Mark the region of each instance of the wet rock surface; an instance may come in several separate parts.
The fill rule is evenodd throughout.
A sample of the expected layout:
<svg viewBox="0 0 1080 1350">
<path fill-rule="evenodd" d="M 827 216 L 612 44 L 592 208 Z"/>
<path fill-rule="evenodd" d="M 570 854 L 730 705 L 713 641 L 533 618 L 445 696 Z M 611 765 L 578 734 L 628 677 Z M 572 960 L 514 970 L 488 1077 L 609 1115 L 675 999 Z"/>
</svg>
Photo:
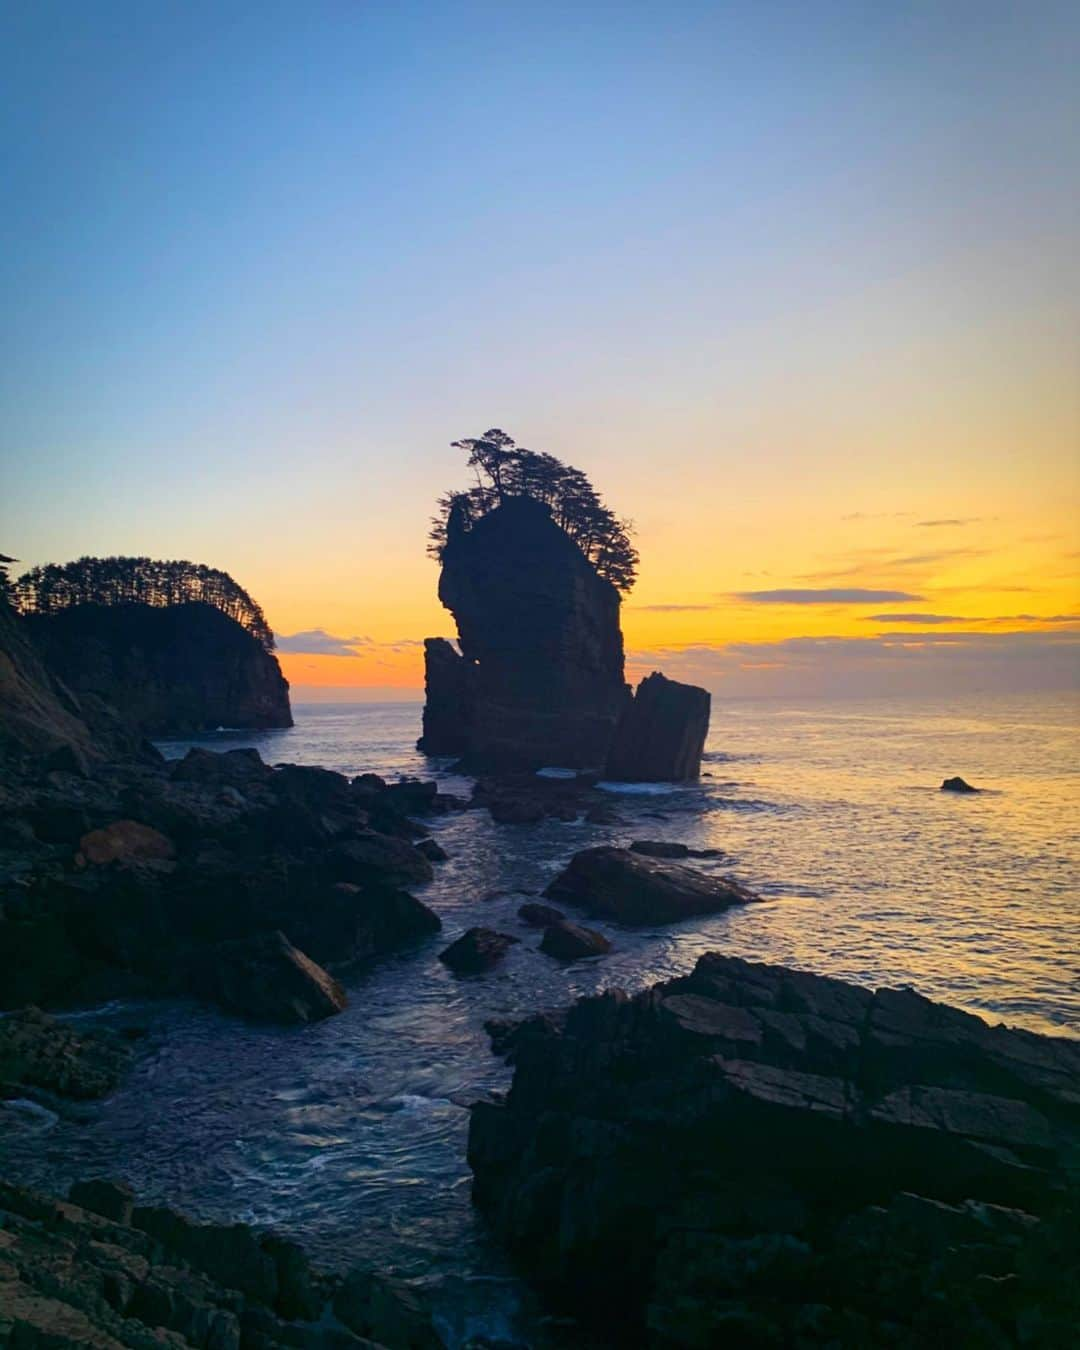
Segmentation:
<svg viewBox="0 0 1080 1350">
<path fill-rule="evenodd" d="M 197 957 L 191 985 L 204 997 L 220 1004 L 223 1008 L 255 1020 L 297 1025 L 318 1021 L 344 1009 L 347 1001 L 343 988 L 324 969 L 291 944 L 280 931 L 219 943 Z"/>
<path fill-rule="evenodd" d="M 602 846 L 579 852 L 545 891 L 546 897 L 584 910 L 593 916 L 611 919 L 630 925 L 665 923 L 720 911 L 732 905 L 755 902 L 761 898 L 730 878 L 717 877 L 628 849 Z"/>
<path fill-rule="evenodd" d="M 366 1270 L 331 1275 L 312 1266 L 295 1242 L 245 1226 L 197 1223 L 175 1210 L 139 1206 L 126 1186 L 95 1179 L 73 1187 L 68 1202 L 0 1181 L 0 1345 L 56 1347 L 79 1345 L 155 1350 L 163 1346 L 227 1350 L 270 1350 L 274 1347 L 401 1347 L 425 1350 L 441 1345 L 425 1301 L 413 1287 Z"/>
<path fill-rule="evenodd" d="M 612 942 L 601 933 L 568 920 L 559 920 L 546 927 L 539 949 L 547 955 L 563 961 L 571 961 L 601 955 L 611 950 Z"/>
<path fill-rule="evenodd" d="M 555 1304 L 579 1314 L 613 1343 L 656 1347 L 874 1345 L 1065 1346 L 1078 1315 L 1076 1152 L 1080 1146 L 1080 1044 L 997 1027 L 904 990 L 869 991 L 831 979 L 711 954 L 701 957 L 693 973 L 634 996 L 610 993 L 578 1001 L 563 1019 L 542 1016 L 499 1031 L 498 1044 L 517 1064 L 507 1099 L 474 1106 L 469 1144 L 475 1198 L 497 1235 Z"/>
<path fill-rule="evenodd" d="M 940 791 L 945 791 L 963 794 L 977 793 L 981 790 L 967 783 L 960 775 L 943 780 Z"/>
<path fill-rule="evenodd" d="M 114 1035 L 104 1032 L 81 1034 L 37 1008 L 27 1007 L 0 1019 L 0 1097 L 28 1096 L 37 1100 L 57 1096 L 79 1100 L 103 1097 L 114 1088 L 130 1063 L 130 1047 Z"/>
</svg>

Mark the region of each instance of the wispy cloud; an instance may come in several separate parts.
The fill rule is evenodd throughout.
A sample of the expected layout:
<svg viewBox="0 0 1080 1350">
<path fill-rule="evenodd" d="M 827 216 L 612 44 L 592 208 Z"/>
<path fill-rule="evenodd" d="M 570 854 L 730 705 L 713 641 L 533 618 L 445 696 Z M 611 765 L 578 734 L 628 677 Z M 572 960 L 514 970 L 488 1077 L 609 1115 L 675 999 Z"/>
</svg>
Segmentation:
<svg viewBox="0 0 1080 1350">
<path fill-rule="evenodd" d="M 808 605 L 817 604 L 872 604 L 888 602 L 900 603 L 924 600 L 924 596 L 897 590 L 881 590 L 857 588 L 819 588 L 811 589 L 796 588 L 740 592 L 735 593 L 734 598 L 752 603 Z"/>
<path fill-rule="evenodd" d="M 961 527 L 980 522 L 982 517 L 966 517 L 962 518 L 945 518 L 922 520 L 915 523 L 916 527 L 927 528 L 950 527 Z"/>
<path fill-rule="evenodd" d="M 320 628 L 302 631 L 289 635 L 275 634 L 277 649 L 282 652 L 315 655 L 346 656 L 355 656 L 361 653 L 357 649 L 370 648 L 373 644 L 371 638 L 364 636 L 335 636 Z"/>
<path fill-rule="evenodd" d="M 865 616 L 863 621 L 868 622 L 934 625 L 969 621 L 961 616 L 916 612 L 906 613 L 889 613 Z"/>
</svg>

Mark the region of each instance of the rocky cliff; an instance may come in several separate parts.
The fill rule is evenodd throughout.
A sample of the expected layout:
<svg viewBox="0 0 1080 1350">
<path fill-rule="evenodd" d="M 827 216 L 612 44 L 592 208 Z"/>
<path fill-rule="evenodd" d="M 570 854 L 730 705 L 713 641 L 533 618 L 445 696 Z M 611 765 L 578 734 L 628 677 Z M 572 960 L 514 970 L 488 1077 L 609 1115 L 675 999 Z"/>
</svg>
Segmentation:
<svg viewBox="0 0 1080 1350">
<path fill-rule="evenodd" d="M 840 981 L 709 953 L 690 974 L 630 997 L 616 991 L 578 1001 L 565 1017 L 534 1017 L 501 1037 L 517 1066 L 507 1098 L 474 1106 L 469 1143 L 475 1199 L 518 1262 L 563 1307 L 588 1319 L 602 1344 L 688 1350 L 717 1346 L 925 1347 L 1062 1346 L 1073 1343 L 1079 1313 L 1077 1252 L 1080 1043 L 999 1027 L 906 990 L 864 990 Z"/>
<path fill-rule="evenodd" d="M 430 753 L 465 753 L 494 763 L 595 768 L 603 764 L 617 719 L 628 698 L 624 678 L 618 590 L 598 575 L 542 503 L 522 496 L 510 500 L 478 521 L 470 531 L 450 529 L 444 553 L 438 596 L 456 619 L 461 655 L 445 642 L 427 644 L 428 699 L 421 748 Z"/>
<path fill-rule="evenodd" d="M 266 728 L 292 726 L 287 683 L 274 656 L 238 623 L 209 604 L 196 602 L 167 607 L 146 605 L 80 605 L 49 615 L 28 615 L 24 621 L 47 664 L 79 696 L 94 696 L 122 710 L 126 722 L 142 735 L 185 735 L 219 727 Z"/>
<path fill-rule="evenodd" d="M 0 595 L 0 763 L 28 757 L 54 757 L 59 764 L 64 757 L 69 765 L 133 748 L 107 710 L 99 705 L 84 705 L 62 681 L 49 669 L 32 639 L 28 625 Z"/>
<path fill-rule="evenodd" d="M 616 746 L 618 776 L 629 779 L 683 779 L 697 776 L 708 717 L 709 694 L 655 675 L 643 684 L 636 699 L 625 682 L 619 592 L 595 570 L 543 503 L 524 496 L 511 498 L 466 529 L 450 517 L 438 594 L 457 622 L 460 653 L 446 639 L 430 639 L 425 643 L 427 696 L 420 749 L 431 754 L 461 754 L 479 763 L 499 768 L 557 766 L 602 771 Z"/>
</svg>

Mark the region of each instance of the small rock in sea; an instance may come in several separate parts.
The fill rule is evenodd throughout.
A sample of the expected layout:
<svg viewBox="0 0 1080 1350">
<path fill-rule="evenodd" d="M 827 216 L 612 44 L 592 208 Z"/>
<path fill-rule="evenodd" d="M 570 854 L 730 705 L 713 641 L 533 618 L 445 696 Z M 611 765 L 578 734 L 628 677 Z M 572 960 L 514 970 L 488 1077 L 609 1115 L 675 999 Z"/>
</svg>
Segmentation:
<svg viewBox="0 0 1080 1350">
<path fill-rule="evenodd" d="M 535 927 L 544 927 L 563 921 L 566 917 L 563 912 L 551 906 L 533 902 L 529 902 L 521 906 L 518 911 L 518 915 L 525 923 Z"/>
<path fill-rule="evenodd" d="M 941 786 L 940 790 L 958 793 L 975 793 L 981 790 L 967 783 L 962 777 L 957 776 L 944 780 Z"/>
<path fill-rule="evenodd" d="M 511 945 L 520 941 L 515 937 L 480 926 L 471 928 L 439 955 L 439 959 L 458 975 L 478 974 L 493 968 L 503 957 Z"/>
<path fill-rule="evenodd" d="M 646 856 L 667 859 L 684 859 L 690 856 L 691 852 L 689 846 L 684 843 L 670 841 L 648 840 L 636 840 L 631 843 L 630 848 L 633 852 Z"/>
<path fill-rule="evenodd" d="M 569 961 L 605 954 L 612 948 L 611 941 L 599 932 L 563 919 L 546 927 L 539 949 L 546 954 L 560 960 Z"/>
<path fill-rule="evenodd" d="M 413 846 L 431 862 L 447 862 L 449 855 L 433 838 L 423 838 Z"/>
<path fill-rule="evenodd" d="M 227 1009 L 255 1020 L 288 1024 L 304 1024 L 320 1020 L 343 1010 L 348 1002 L 343 988 L 320 966 L 296 947 L 279 930 L 222 942 L 200 954 L 192 977 L 196 991 Z"/>
</svg>

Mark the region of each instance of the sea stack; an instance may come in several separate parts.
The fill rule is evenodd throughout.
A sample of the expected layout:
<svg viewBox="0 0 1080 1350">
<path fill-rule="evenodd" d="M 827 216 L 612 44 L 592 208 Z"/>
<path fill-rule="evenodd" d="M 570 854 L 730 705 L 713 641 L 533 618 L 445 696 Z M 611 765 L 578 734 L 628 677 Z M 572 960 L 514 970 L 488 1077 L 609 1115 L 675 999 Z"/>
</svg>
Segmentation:
<svg viewBox="0 0 1080 1350">
<path fill-rule="evenodd" d="M 468 527 L 460 514 L 450 513 L 438 595 L 457 623 L 459 650 L 445 639 L 431 638 L 425 643 L 427 696 L 420 749 L 429 754 L 458 754 L 487 768 L 537 768 L 548 765 L 615 774 L 627 780 L 696 778 L 708 722 L 709 693 L 655 675 L 643 682 L 636 698 L 625 681 L 619 590 L 598 573 L 543 502 L 523 495 L 510 497 Z"/>
</svg>

